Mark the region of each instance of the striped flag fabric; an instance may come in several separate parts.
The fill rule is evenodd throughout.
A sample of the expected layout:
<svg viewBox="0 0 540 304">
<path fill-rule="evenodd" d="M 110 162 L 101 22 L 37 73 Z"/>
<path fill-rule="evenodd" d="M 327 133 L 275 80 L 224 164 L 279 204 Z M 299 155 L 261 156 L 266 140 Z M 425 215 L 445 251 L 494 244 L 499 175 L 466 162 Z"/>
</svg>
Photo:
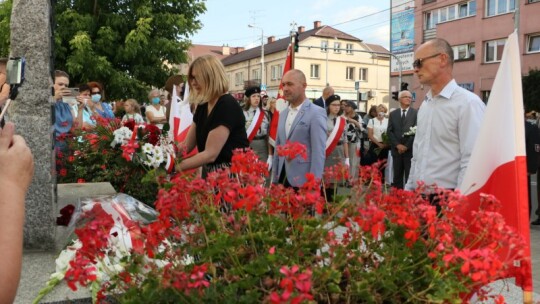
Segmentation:
<svg viewBox="0 0 540 304">
<path fill-rule="evenodd" d="M 285 109 L 287 104 L 283 97 L 283 86 L 281 82 L 280 83 L 276 103 L 276 109 L 271 121 L 270 125 L 269 138 L 269 143 L 275 148 L 275 142 L 277 134 L 277 129 L 279 118 L 279 112 Z M 287 49 L 287 55 L 285 63 L 283 69 L 283 75 L 291 69 L 293 68 L 293 60 L 294 52 L 290 43 Z"/>
<path fill-rule="evenodd" d="M 502 203 L 500 213 L 504 216 L 506 223 L 514 228 L 526 241 L 525 256 L 529 258 L 525 261 L 516 261 L 511 272 L 516 279 L 516 284 L 524 290 L 524 298 L 533 291 L 532 274 L 530 261 L 530 235 L 528 201 L 523 99 L 522 93 L 520 55 L 517 32 L 515 30 L 508 38 L 505 45 L 501 62 L 496 75 L 488 102 L 483 122 L 462 183 L 458 189 L 468 197 L 469 203 L 462 211 L 464 218 L 473 211 L 478 209 L 481 193 L 494 195 Z M 492 134 L 498 134 L 495 139 Z"/>
</svg>

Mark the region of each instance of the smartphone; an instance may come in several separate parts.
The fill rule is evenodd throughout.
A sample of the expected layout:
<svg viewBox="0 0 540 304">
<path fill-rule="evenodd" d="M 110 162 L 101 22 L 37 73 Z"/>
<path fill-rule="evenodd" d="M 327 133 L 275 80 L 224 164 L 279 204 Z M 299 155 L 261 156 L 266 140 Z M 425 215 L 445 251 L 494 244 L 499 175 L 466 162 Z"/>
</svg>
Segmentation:
<svg viewBox="0 0 540 304">
<path fill-rule="evenodd" d="M 70 92 L 71 92 L 71 96 L 74 96 L 75 97 L 79 95 L 79 89 L 77 88 L 69 88 Z"/>
<path fill-rule="evenodd" d="M 19 85 L 23 83 L 25 78 L 24 69 L 25 71 L 25 64 L 26 62 L 24 57 L 16 57 L 14 58 L 10 58 L 7 63 L 6 66 L 7 77 L 6 82 L 11 85 Z"/>
</svg>

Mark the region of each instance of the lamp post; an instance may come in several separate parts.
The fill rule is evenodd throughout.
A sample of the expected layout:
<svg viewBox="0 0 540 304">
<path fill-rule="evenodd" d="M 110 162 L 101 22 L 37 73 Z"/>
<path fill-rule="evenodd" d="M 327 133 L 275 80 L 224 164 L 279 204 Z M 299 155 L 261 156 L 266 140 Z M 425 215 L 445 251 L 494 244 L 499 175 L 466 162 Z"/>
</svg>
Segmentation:
<svg viewBox="0 0 540 304">
<path fill-rule="evenodd" d="M 265 73 L 264 54 L 264 32 L 262 28 L 249 24 L 248 27 L 257 29 L 261 30 L 261 86 L 264 85 L 266 85 L 265 80 Z"/>
</svg>

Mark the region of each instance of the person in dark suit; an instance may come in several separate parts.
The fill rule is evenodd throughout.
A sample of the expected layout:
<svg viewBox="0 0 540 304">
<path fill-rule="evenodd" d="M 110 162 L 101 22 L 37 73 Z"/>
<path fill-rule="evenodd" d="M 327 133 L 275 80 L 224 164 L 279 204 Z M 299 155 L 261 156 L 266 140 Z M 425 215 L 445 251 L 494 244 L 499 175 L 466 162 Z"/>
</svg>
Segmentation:
<svg viewBox="0 0 540 304">
<path fill-rule="evenodd" d="M 300 188 L 306 181 L 306 173 L 312 173 L 317 179 L 321 179 L 323 174 L 325 159 L 325 154 L 327 135 L 326 112 L 323 108 L 316 106 L 306 97 L 305 90 L 307 86 L 306 78 L 303 72 L 299 70 L 293 69 L 287 72 L 282 78 L 283 90 L 283 96 L 289 102 L 289 106 L 279 114 L 279 119 L 277 131 L 276 146 L 284 145 L 288 142 L 296 142 L 306 146 L 307 159 L 297 156 L 291 160 L 274 152 L 274 158 L 272 162 L 272 177 L 273 183 L 280 183 L 287 187 Z"/>
<path fill-rule="evenodd" d="M 531 176 L 537 173 L 540 163 L 540 133 L 539 129 L 537 125 L 525 119 L 525 142 L 527 165 L 527 184 L 529 203 L 529 215 L 531 215 L 532 209 L 531 180 Z M 539 217 L 534 221 L 530 224 L 536 225 L 540 225 L 540 216 L 539 209 L 538 207 L 535 213 Z M 527 112 L 526 117 L 527 119 Z M 538 174 L 537 177 L 538 180 Z"/>
<path fill-rule="evenodd" d="M 315 104 L 323 108 L 326 108 L 328 105 L 326 100 L 331 96 L 334 95 L 334 90 L 331 86 L 327 86 L 323 89 L 322 96 L 315 100 L 314 103 Z"/>
<path fill-rule="evenodd" d="M 393 186 L 402 190 L 407 180 L 410 171 L 412 154 L 412 147 L 414 139 L 414 135 L 403 135 L 416 125 L 417 117 L 417 111 L 411 107 L 412 95 L 409 91 L 404 90 L 399 93 L 398 97 L 401 107 L 390 113 L 388 126 L 387 130 L 388 136 L 390 142 L 393 168 L 393 177 L 392 186 Z"/>
</svg>

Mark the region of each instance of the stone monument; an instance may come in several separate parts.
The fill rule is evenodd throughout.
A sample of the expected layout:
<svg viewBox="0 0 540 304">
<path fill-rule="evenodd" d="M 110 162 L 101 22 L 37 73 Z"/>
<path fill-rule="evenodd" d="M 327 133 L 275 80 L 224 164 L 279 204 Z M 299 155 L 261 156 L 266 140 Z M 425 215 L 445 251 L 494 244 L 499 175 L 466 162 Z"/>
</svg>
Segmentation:
<svg viewBox="0 0 540 304">
<path fill-rule="evenodd" d="M 56 210 L 55 177 L 53 171 L 53 145 L 51 127 L 51 103 L 52 99 L 51 90 L 52 83 L 51 76 L 52 47 L 51 42 L 52 33 L 51 28 L 51 5 L 49 1 L 39 0 L 13 0 L 13 6 L 11 20 L 11 57 L 26 57 L 25 82 L 19 91 L 19 95 L 13 102 L 8 112 L 9 120 L 15 123 L 17 133 L 24 137 L 34 155 L 35 169 L 35 174 L 26 199 L 26 216 L 24 228 L 24 249 L 49 250 L 54 249 L 55 237 L 55 222 Z"/>
</svg>

